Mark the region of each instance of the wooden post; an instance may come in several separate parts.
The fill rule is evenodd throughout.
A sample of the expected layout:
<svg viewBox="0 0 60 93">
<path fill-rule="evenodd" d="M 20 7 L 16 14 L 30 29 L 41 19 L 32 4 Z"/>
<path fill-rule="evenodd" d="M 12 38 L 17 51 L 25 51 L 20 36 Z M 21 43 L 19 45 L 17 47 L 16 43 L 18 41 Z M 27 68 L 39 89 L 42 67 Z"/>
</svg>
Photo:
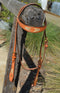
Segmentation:
<svg viewBox="0 0 60 93">
<path fill-rule="evenodd" d="M 0 0 L 1 3 L 10 11 L 11 11 L 16 17 L 21 7 L 23 7 L 25 4 L 16 0 Z"/>
<path fill-rule="evenodd" d="M 9 80 L 9 74 L 11 66 L 12 60 L 12 55 L 14 43 L 14 38 L 15 40 L 14 36 L 15 38 L 15 28 L 16 22 L 16 18 L 15 16 L 12 30 L 12 32 L 10 44 L 9 52 L 7 62 L 6 71 L 5 76 L 3 89 L 3 93 L 16 93 L 18 83 L 20 80 L 19 76 L 20 72 L 20 64 L 18 56 L 18 52 L 17 55 L 15 67 L 15 74 L 13 83 L 12 84 Z M 44 19 L 44 14 L 42 10 L 40 8 L 32 6 L 30 6 L 26 8 L 22 14 L 22 18 L 25 22 L 25 24 L 32 26 L 36 26 L 37 27 L 41 26 Z M 25 5 L 25 4 L 15 0 L 0 0 L 1 3 L 5 5 L 5 8 L 6 6 L 9 10 L 10 11 L 11 11 L 16 17 L 21 7 Z M 24 49 L 25 40 L 27 32 L 22 29 L 22 28 L 18 26 L 17 34 L 18 40 L 19 51 L 22 59 L 23 52 L 22 52 Z M 32 73 L 32 71 L 29 76 L 31 77 Z M 25 93 L 23 92 L 22 92 L 23 88 L 22 89 L 21 92 L 23 93 Z M 31 87 L 31 83 L 29 86 Z M 25 92 L 26 93 L 27 90 L 25 90 Z M 19 91 L 18 93 L 20 93 Z"/>
</svg>

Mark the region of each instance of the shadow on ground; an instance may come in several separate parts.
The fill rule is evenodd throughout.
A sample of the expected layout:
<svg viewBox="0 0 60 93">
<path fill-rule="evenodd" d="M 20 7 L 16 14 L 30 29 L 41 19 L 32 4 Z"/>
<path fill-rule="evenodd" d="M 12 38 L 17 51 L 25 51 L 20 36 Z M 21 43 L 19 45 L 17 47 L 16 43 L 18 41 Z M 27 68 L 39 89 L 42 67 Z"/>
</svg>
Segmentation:
<svg viewBox="0 0 60 93">
<path fill-rule="evenodd" d="M 0 48 L 4 46 L 6 42 L 5 40 L 4 42 L 0 44 Z"/>
<path fill-rule="evenodd" d="M 33 87 L 31 86 L 34 80 L 35 76 L 36 76 L 36 72 L 37 72 L 37 70 L 30 71 L 29 75 L 27 73 L 28 77 L 24 83 L 24 84 L 21 89 L 21 88 L 19 93 L 30 93 L 30 90 L 32 91 L 31 88 Z M 29 68 L 33 68 L 37 66 L 34 64 L 34 62 L 33 62 L 32 58 L 30 56 L 26 50 L 26 48 L 24 53 L 24 58 L 27 65 L 28 65 Z M 42 86 L 45 83 L 45 78 L 42 75 L 41 73 L 39 73 L 39 78 L 38 78 L 38 82 L 37 83 L 38 86 Z M 18 80 L 17 77 L 19 77 L 20 66 L 19 67 L 17 72 L 18 72 L 17 76 L 15 81 L 15 84 L 17 87 Z M 41 92 L 42 93 L 43 90 L 43 88 L 41 88 L 38 93 L 40 93 Z M 22 79 L 24 79 L 24 77 Z M 31 92 L 31 93 L 33 93 L 33 92 Z M 37 87 L 34 87 L 37 88 Z M 20 65 L 20 64 L 19 64 Z M 23 74 L 24 74 L 24 73 Z M 38 90 L 37 90 L 38 91 Z M 35 92 L 34 93 L 35 93 Z M 36 92 L 37 93 L 37 92 Z"/>
</svg>

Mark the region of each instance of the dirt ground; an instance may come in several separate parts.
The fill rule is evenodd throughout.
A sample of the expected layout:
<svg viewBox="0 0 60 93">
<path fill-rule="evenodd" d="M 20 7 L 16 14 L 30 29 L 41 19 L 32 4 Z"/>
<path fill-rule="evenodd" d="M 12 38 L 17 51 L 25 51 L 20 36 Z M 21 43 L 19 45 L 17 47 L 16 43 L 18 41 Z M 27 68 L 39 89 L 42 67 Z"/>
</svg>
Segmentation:
<svg viewBox="0 0 60 93">
<path fill-rule="evenodd" d="M 2 93 L 2 91 L 4 79 L 5 70 L 7 57 L 7 49 L 6 49 L 4 45 L 3 47 L 4 40 L 1 40 L 0 38 L 0 93 Z M 0 31 L 1 33 L 1 29 Z M 0 37 L 1 37 L 1 36 L 0 35 Z"/>
<path fill-rule="evenodd" d="M 60 27 L 60 15 L 59 17 L 46 13 L 45 13 L 47 21 L 52 23 L 59 27 Z"/>
</svg>

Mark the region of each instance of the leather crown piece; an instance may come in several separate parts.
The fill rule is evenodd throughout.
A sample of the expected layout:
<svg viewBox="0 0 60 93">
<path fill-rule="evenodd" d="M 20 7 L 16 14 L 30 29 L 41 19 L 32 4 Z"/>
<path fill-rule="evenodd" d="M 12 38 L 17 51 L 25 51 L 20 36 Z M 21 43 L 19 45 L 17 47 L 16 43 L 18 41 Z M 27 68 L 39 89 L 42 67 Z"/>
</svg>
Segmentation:
<svg viewBox="0 0 60 93">
<path fill-rule="evenodd" d="M 31 5 L 36 6 L 42 9 L 39 5 L 31 3 L 32 4 L 28 4 L 22 7 L 19 12 L 17 17 L 17 21 L 21 28 L 23 28 L 25 31 L 33 33 L 36 33 L 44 31 L 46 28 L 47 23 L 46 22 L 46 17 L 44 23 L 44 26 L 39 27 L 35 27 L 26 25 L 25 24 L 20 21 L 22 20 L 19 20 L 20 18 L 21 13 L 23 12 L 25 8 Z"/>
</svg>

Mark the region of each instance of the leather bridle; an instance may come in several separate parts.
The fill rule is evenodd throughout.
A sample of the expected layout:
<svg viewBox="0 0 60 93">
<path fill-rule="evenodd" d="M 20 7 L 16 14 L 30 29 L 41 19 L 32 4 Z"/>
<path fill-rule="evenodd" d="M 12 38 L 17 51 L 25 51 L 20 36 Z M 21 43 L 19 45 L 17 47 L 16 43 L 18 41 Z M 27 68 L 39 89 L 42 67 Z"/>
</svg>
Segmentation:
<svg viewBox="0 0 60 93">
<path fill-rule="evenodd" d="M 43 35 L 41 44 L 40 49 L 40 53 L 39 57 L 38 66 L 34 68 L 26 68 L 22 63 L 21 58 L 19 53 L 19 49 L 18 47 L 18 52 L 20 63 L 21 61 L 21 66 L 26 70 L 33 70 L 37 69 L 37 73 L 35 78 L 33 86 L 34 85 L 35 87 L 38 77 L 39 71 L 40 69 L 45 56 L 45 53 L 46 49 L 48 46 L 47 42 L 48 42 L 46 35 L 46 26 L 47 22 L 46 24 L 46 19 L 45 17 L 44 26 L 38 27 L 29 26 L 25 24 L 22 18 L 20 18 L 21 13 L 23 12 L 25 8 L 31 5 L 36 6 L 40 8 L 41 8 L 39 5 L 31 3 L 32 4 L 28 4 L 22 7 L 19 12 L 17 18 L 16 22 L 15 35 L 15 39 L 13 52 L 12 57 L 12 63 L 10 72 L 9 76 L 9 80 L 12 82 L 14 78 L 14 71 L 15 67 L 16 53 L 16 45 L 17 39 L 16 41 L 17 37 L 17 29 L 18 23 L 20 27 L 24 30 L 28 32 L 34 33 L 38 33 L 44 31 L 44 34 Z M 43 57 L 43 59 L 41 54 L 42 50 L 42 46 L 44 39 L 45 38 L 44 52 Z"/>
</svg>

